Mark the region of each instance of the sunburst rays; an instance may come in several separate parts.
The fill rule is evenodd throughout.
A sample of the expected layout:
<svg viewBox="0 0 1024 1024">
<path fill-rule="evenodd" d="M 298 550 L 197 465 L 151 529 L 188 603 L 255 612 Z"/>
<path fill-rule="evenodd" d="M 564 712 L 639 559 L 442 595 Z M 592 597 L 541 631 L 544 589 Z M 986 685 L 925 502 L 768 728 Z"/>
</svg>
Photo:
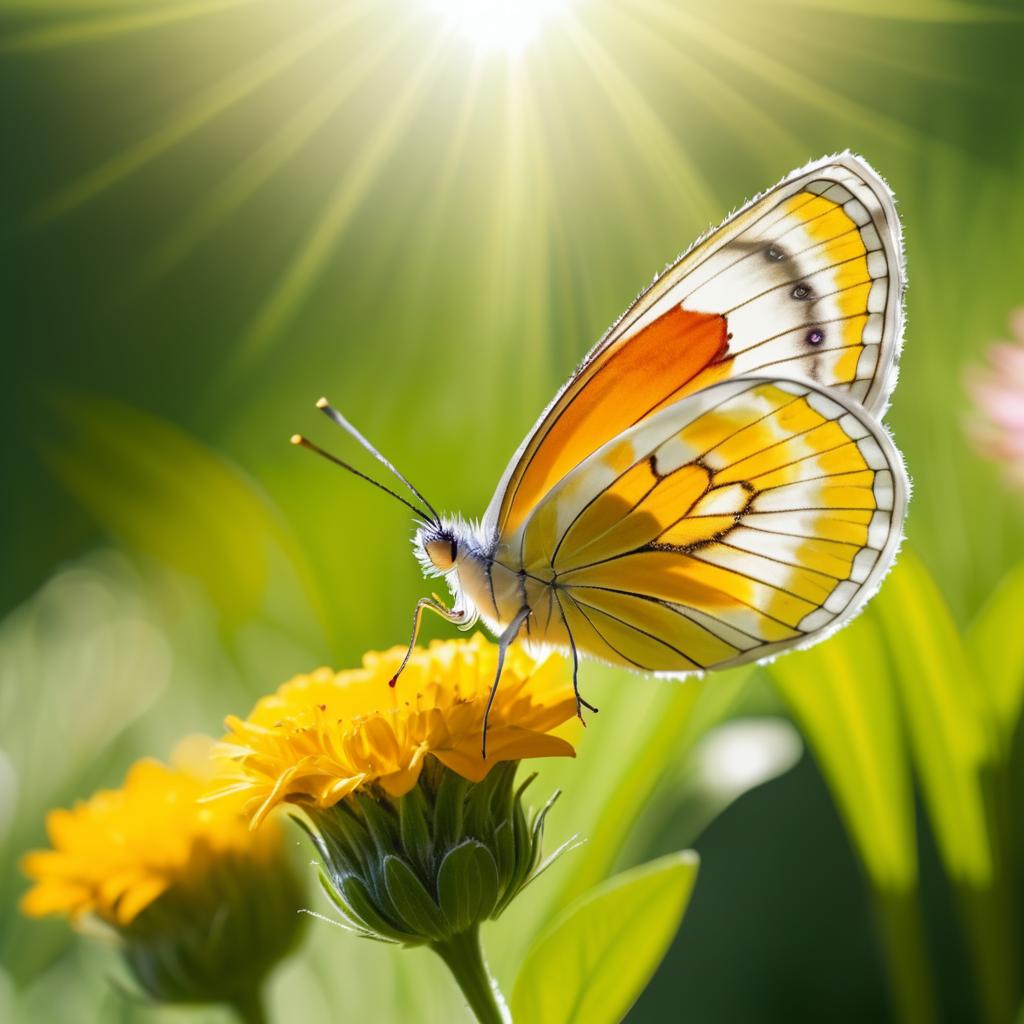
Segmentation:
<svg viewBox="0 0 1024 1024">
<path fill-rule="evenodd" d="M 255 4 L 259 0 L 192 0 L 171 4 L 143 4 L 143 10 L 109 13 L 109 6 L 97 5 L 98 9 L 91 14 L 81 12 L 88 9 L 89 4 L 70 4 L 65 0 L 28 0 L 23 5 L 9 1 L 0 7 L 0 14 L 29 8 L 37 15 L 70 13 L 70 17 L 58 18 L 9 33 L 0 40 L 0 52 L 13 53 L 39 51 L 91 43 L 113 37 L 142 32 L 221 13 L 238 7 Z"/>
<path fill-rule="evenodd" d="M 546 32 L 520 54 L 474 52 L 464 36 L 422 2 L 391 0 L 287 4 L 285 0 L 182 0 L 133 4 L 6 0 L 0 49 L 24 54 L 162 32 L 214 15 L 218 32 L 233 18 L 278 18 L 286 28 L 274 44 L 229 68 L 165 115 L 155 128 L 44 197 L 27 217 L 37 228 L 72 212 L 148 170 L 171 152 L 201 143 L 201 133 L 230 122 L 237 109 L 270 98 L 265 136 L 248 150 L 233 152 L 219 179 L 195 189 L 191 207 L 181 210 L 138 274 L 152 288 L 187 261 L 218 231 L 227 231 L 270 183 L 293 182 L 297 194 L 307 188 L 302 156 L 312 147 L 336 161 L 335 182 L 258 302 L 234 347 L 238 367 L 252 366 L 282 341 L 316 288 L 344 254 L 348 232 L 390 167 L 416 164 L 431 185 L 408 228 L 387 228 L 413 250 L 405 263 L 414 269 L 393 297 L 419 303 L 429 293 L 450 210 L 472 225 L 481 256 L 470 284 L 486 316 L 525 335 L 517 353 L 524 379 L 544 380 L 552 348 L 578 350 L 580 338 L 563 340 L 551 317 L 550 290 L 579 292 L 570 267 L 578 256 L 564 232 L 562 208 L 578 202 L 577 189 L 613 200 L 620 244 L 647 244 L 668 210 L 675 223 L 694 231 L 720 218 L 725 200 L 701 155 L 701 137 L 680 130 L 679 111 L 711 111 L 720 138 L 735 139 L 736 150 L 764 165 L 756 179 L 770 180 L 802 153 L 800 135 L 762 90 L 866 137 L 904 147 L 918 132 L 897 114 L 820 82 L 799 55 L 808 45 L 804 11 L 834 28 L 827 43 L 839 55 L 851 14 L 906 22 L 984 20 L 998 15 L 956 2 L 854 5 L 838 0 L 790 0 L 775 5 L 776 18 L 751 0 L 687 8 L 661 0 L 576 0 L 546 20 Z M 590 181 L 563 166 L 566 153 L 591 160 Z M 297 93 L 288 76 L 308 65 L 319 70 Z M 845 58 L 854 64 L 875 59 L 851 42 Z M 678 99 L 677 109 L 664 109 L 666 82 Z M 366 104 L 381 105 L 366 130 Z M 771 24 L 772 46 L 762 45 L 766 17 Z M 909 57 L 899 70 L 911 77 L 917 70 Z M 901 62 L 890 54 L 876 57 L 891 68 Z M 383 103 L 379 80 L 393 83 Z"/>
</svg>

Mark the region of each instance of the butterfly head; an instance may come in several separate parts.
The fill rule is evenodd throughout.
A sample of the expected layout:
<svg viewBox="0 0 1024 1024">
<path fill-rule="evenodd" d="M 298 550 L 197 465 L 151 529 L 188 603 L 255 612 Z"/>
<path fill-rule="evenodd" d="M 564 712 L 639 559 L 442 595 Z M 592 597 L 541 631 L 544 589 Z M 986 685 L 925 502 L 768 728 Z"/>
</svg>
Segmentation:
<svg viewBox="0 0 1024 1024">
<path fill-rule="evenodd" d="M 459 553 L 458 541 L 453 532 L 443 527 L 436 528 L 431 527 L 417 540 L 432 568 L 439 573 L 446 573 L 455 567 Z"/>
<path fill-rule="evenodd" d="M 468 562 L 474 561 L 474 553 L 478 550 L 479 544 L 472 525 L 457 517 L 445 518 L 429 521 L 421 521 L 413 539 L 414 552 L 425 574 L 433 577 L 446 576 L 451 584 L 457 581 L 459 572 L 467 567 Z"/>
</svg>

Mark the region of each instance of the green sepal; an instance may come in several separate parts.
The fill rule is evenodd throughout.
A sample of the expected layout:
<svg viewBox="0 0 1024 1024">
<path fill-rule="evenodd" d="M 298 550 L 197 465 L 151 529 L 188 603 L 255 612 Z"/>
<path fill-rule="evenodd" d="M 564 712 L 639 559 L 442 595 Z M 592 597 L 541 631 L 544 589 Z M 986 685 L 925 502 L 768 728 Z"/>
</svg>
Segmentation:
<svg viewBox="0 0 1024 1024">
<path fill-rule="evenodd" d="M 489 918 L 497 918 L 540 868 L 544 822 L 554 798 L 529 820 L 523 806 L 523 794 L 535 775 L 515 786 L 516 762 L 496 763 L 482 782 L 471 783 L 428 756 L 416 787 L 397 799 L 375 786 L 351 795 L 330 808 L 309 809 L 310 833 L 323 860 L 325 879 L 347 928 L 388 941 L 409 945 L 445 943 Z"/>
<path fill-rule="evenodd" d="M 503 896 L 500 910 L 504 909 L 525 883 L 530 873 L 533 851 L 532 834 L 521 806 L 522 793 L 535 776 L 531 776 L 518 788 L 515 799 L 515 811 L 512 816 L 514 855 L 514 868 L 506 890 Z"/>
<path fill-rule="evenodd" d="M 435 854 L 450 848 L 457 843 L 463 834 L 463 826 L 466 789 L 469 783 L 452 771 L 444 771 L 436 792 L 434 804 L 433 831 Z"/>
<path fill-rule="evenodd" d="M 438 872 L 438 890 L 440 903 L 453 933 L 465 931 L 472 925 L 488 918 L 494 910 L 498 896 L 498 872 L 493 856 L 481 842 L 469 839 L 449 852 L 444 858 Z"/>
<path fill-rule="evenodd" d="M 425 878 L 431 875 L 432 844 L 431 833 L 428 824 L 428 808 L 421 788 L 417 786 L 398 801 L 399 809 L 399 828 L 403 850 L 420 876 Z"/>
<path fill-rule="evenodd" d="M 507 892 L 516 867 L 515 851 L 514 827 L 510 818 L 505 818 L 494 831 L 493 846 L 498 873 L 498 883 L 499 891 L 502 901 Z"/>
<path fill-rule="evenodd" d="M 388 894 L 392 904 L 409 930 L 433 940 L 439 940 L 447 936 L 450 930 L 445 915 L 421 882 L 406 863 L 398 857 L 392 855 L 385 858 L 384 873 Z"/>
<path fill-rule="evenodd" d="M 471 787 L 467 795 L 463 833 L 483 840 L 493 832 L 495 823 L 506 820 L 511 809 L 512 784 L 517 766 L 515 762 L 503 762 L 496 765 L 488 774 L 482 782 Z"/>
<path fill-rule="evenodd" d="M 406 932 L 383 916 L 363 881 L 353 875 L 349 875 L 336 882 L 336 888 L 340 897 L 344 902 L 349 912 L 361 926 L 393 941 L 408 945 L 420 944 L 425 941 L 423 937 L 411 932 Z"/>
<path fill-rule="evenodd" d="M 381 936 L 368 929 L 365 923 L 358 919 L 352 910 L 344 901 L 338 892 L 333 881 L 322 868 L 318 874 L 318 879 L 322 888 L 341 917 L 340 926 L 361 936 L 383 942 L 395 944 L 396 940 Z"/>
</svg>

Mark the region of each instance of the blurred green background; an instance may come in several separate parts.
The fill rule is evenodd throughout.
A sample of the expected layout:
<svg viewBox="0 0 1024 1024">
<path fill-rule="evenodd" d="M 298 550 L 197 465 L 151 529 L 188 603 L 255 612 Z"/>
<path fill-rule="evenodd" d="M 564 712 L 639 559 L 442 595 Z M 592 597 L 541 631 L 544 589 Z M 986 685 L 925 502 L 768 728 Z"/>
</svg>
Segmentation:
<svg viewBox="0 0 1024 1024">
<path fill-rule="evenodd" d="M 630 1021 L 1004 1020 L 1020 996 L 1014 790 L 1021 574 L 986 619 L 991 593 L 1024 557 L 1024 506 L 966 440 L 964 376 L 1024 300 L 1024 32 L 1016 0 L 720 0 L 712 6 L 656 0 L 563 2 L 516 53 L 481 44 L 429 0 L 0 0 L 3 280 L 0 700 L 0 1020 L 185 1020 L 137 1005 L 111 990 L 112 958 L 56 923 L 19 920 L 17 856 L 42 841 L 44 811 L 116 782 L 136 755 L 166 755 L 181 732 L 208 731 L 289 676 L 319 664 L 355 665 L 364 650 L 404 642 L 414 599 L 430 591 L 409 555 L 410 518 L 395 504 L 287 444 L 293 430 L 353 454 L 312 407 L 325 393 L 443 508 L 481 514 L 512 450 L 585 351 L 658 269 L 734 207 L 806 161 L 847 147 L 865 155 L 893 186 L 904 221 L 910 284 L 903 369 L 888 420 L 914 480 L 902 590 L 867 618 L 860 644 L 841 633 L 822 654 L 782 660 L 774 682 L 764 669 L 708 679 L 685 698 L 669 686 L 588 667 L 588 689 L 601 707 L 574 765 L 542 765 L 539 787 L 567 790 L 548 822 L 553 843 L 576 831 L 612 835 L 582 869 L 569 856 L 484 938 L 499 976 L 508 985 L 528 935 L 580 878 L 695 843 L 702 871 L 681 933 Z M 458 994 L 425 953 L 391 953 L 316 925 L 272 993 L 281 1020 L 453 1020 Z M 763 769 L 723 787 L 715 782 L 714 724 L 768 716 L 741 736 Z M 801 675 L 828 689 L 842 672 L 868 711 L 849 758 L 841 734 L 854 712 L 815 706 Z M 978 754 L 959 755 L 960 701 L 1003 671 L 1001 719 L 979 698 Z M 952 743 L 932 752 L 920 692 L 937 693 Z M 957 862 L 956 837 L 987 843 L 990 872 Z M 920 599 L 918 630 L 899 622 Z M 802 757 L 790 716 L 809 745 Z"/>
</svg>

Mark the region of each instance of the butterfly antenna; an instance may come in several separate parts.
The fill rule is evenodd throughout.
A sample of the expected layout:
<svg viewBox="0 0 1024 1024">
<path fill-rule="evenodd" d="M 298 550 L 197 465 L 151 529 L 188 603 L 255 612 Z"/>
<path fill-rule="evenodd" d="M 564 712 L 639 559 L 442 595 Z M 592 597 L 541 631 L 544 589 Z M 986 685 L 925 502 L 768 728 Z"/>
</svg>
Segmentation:
<svg viewBox="0 0 1024 1024">
<path fill-rule="evenodd" d="M 322 397 L 317 401 L 316 406 L 336 424 L 348 433 L 366 450 L 407 487 L 412 494 L 429 510 L 435 523 L 440 523 L 440 517 L 432 505 L 418 489 L 352 424 L 336 409 L 331 405 L 327 399 Z"/>
<path fill-rule="evenodd" d="M 396 499 L 408 508 L 416 515 L 425 521 L 431 521 L 431 516 L 388 487 L 318 446 L 301 435 L 296 434 L 291 436 L 291 443 L 295 445 L 312 451 L 329 461 L 371 484 Z"/>
</svg>

